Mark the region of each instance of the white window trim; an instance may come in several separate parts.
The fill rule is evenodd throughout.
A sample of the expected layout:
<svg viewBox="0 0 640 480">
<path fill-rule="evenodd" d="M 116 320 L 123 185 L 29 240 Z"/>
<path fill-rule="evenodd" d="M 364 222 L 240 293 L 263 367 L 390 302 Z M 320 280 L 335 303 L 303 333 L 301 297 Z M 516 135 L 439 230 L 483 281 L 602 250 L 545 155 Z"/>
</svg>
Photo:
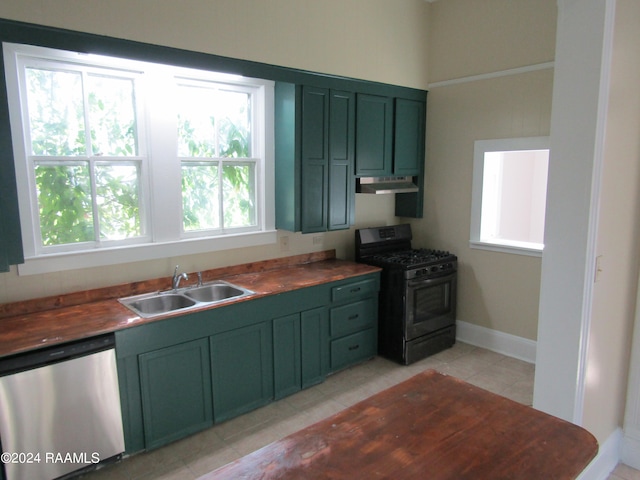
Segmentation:
<svg viewBox="0 0 640 480">
<path fill-rule="evenodd" d="M 156 225 L 153 242 L 132 244 L 81 251 L 67 252 L 37 253 L 31 217 L 34 208 L 29 189 L 19 187 L 18 194 L 25 262 L 17 266 L 19 275 L 27 275 L 111 265 L 255 246 L 273 244 L 277 241 L 275 226 L 275 198 L 274 95 L 274 82 L 258 79 L 244 79 L 238 76 L 211 72 L 211 77 L 217 81 L 244 82 L 251 85 L 259 84 L 261 98 L 258 104 L 264 105 L 264 137 L 258 140 L 264 152 L 264 165 L 259 162 L 256 166 L 262 176 L 262 182 L 258 182 L 257 195 L 264 200 L 259 202 L 256 216 L 262 227 L 252 231 L 232 231 L 220 236 L 191 238 L 185 237 L 181 229 L 177 238 L 161 225 Z M 26 159 L 26 144 L 21 130 L 22 120 L 20 99 L 9 96 L 8 100 L 13 144 L 16 160 L 16 176 L 19 184 L 29 181 L 30 175 Z M 42 56 L 42 52 L 52 52 L 49 48 L 3 43 L 3 48 L 7 73 L 6 77 L 8 91 L 19 91 L 16 76 L 18 54 Z M 163 193 L 152 189 L 150 193 L 151 204 L 144 207 L 162 211 L 166 207 L 174 210 L 180 206 L 166 206 L 162 201 Z M 64 61 L 77 61 L 85 63 L 95 56 L 71 52 L 52 51 Z M 122 59 L 116 67 L 134 69 L 141 63 Z M 149 188 L 148 182 L 154 182 L 153 166 L 150 166 L 151 176 L 142 179 L 143 188 Z M 149 138 L 145 143 L 152 149 L 161 150 L 162 144 L 152 144 Z M 175 166 L 179 175 L 180 166 L 178 161 Z M 188 76 L 189 69 L 180 69 Z"/>
<path fill-rule="evenodd" d="M 539 257 L 543 255 L 544 244 L 493 239 L 489 241 L 481 238 L 482 196 L 483 192 L 484 164 L 485 153 L 489 152 L 549 149 L 549 136 L 540 137 L 531 137 L 500 139 L 478 140 L 474 142 L 474 154 L 471 215 L 470 238 L 469 244 L 471 248 L 499 252 Z"/>
</svg>

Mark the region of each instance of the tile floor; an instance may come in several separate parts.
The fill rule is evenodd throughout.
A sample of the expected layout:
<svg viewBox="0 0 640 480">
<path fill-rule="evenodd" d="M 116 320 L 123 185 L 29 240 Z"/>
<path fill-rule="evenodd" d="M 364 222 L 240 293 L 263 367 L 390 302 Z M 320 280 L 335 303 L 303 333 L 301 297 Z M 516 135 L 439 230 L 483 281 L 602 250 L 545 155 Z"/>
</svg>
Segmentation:
<svg viewBox="0 0 640 480">
<path fill-rule="evenodd" d="M 634 469 L 623 464 L 619 464 L 616 468 L 610 475 L 607 480 L 640 480 L 640 471 Z"/>
<path fill-rule="evenodd" d="M 380 357 L 330 376 L 323 383 L 164 447 L 147 453 L 138 454 L 115 464 L 82 476 L 82 480 L 192 480 L 244 455 L 333 414 L 380 391 L 396 384 L 426 369 L 432 368 L 531 406 L 533 393 L 534 365 L 493 352 L 458 342 L 454 347 L 409 366 L 401 366 Z M 608 480 L 640 480 L 640 472 L 620 464 Z"/>
</svg>

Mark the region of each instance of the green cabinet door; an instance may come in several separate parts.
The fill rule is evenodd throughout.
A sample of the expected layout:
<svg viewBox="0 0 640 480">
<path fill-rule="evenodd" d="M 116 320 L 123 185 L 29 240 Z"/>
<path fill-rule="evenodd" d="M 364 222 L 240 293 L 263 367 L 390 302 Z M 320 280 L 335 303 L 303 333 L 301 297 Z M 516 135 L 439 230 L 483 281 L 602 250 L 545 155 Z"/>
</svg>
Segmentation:
<svg viewBox="0 0 640 480">
<path fill-rule="evenodd" d="M 425 129 L 425 104 L 422 102 L 398 98 L 395 100 L 394 147 L 394 160 L 393 171 L 395 175 L 402 176 L 412 176 L 421 174 L 421 165 L 424 161 Z"/>
<path fill-rule="evenodd" d="M 365 177 L 374 176 L 389 176 L 392 172 L 393 136 L 393 103 L 390 97 L 365 94 L 358 94 L 356 110 L 356 154 L 355 161 L 356 175 Z"/>
<path fill-rule="evenodd" d="M 272 340 L 268 321 L 211 336 L 211 368 L 213 375 L 214 418 L 217 423 L 249 411 L 268 403 L 273 396 L 273 381 Z"/>
<path fill-rule="evenodd" d="M 274 382 L 274 397 L 278 399 L 299 391 L 301 388 L 301 352 L 300 329 L 300 314 L 296 313 L 288 316 L 273 319 Z"/>
<path fill-rule="evenodd" d="M 338 91 L 331 90 L 330 96 L 329 149 L 330 160 L 329 165 L 329 181 L 328 230 L 348 229 L 354 223 L 355 211 L 355 183 L 354 172 L 355 150 L 355 96 L 352 92 Z"/>
<path fill-rule="evenodd" d="M 304 86 L 302 96 L 302 124 L 301 171 L 302 175 L 301 196 L 302 233 L 321 232 L 327 230 L 328 189 L 329 181 L 329 91 L 326 89 Z"/>
<path fill-rule="evenodd" d="M 420 191 L 413 193 L 401 193 L 396 195 L 395 215 L 401 217 L 422 218 L 423 213 L 424 191 L 425 134 L 426 114 L 426 102 L 404 99 L 396 99 L 394 157 L 394 171 L 397 175 L 414 176 Z"/>
<path fill-rule="evenodd" d="M 274 319 L 273 324 L 274 378 L 274 396 L 276 400 L 323 381 L 328 370 L 328 356 L 329 352 L 328 333 L 328 316 L 326 307 L 321 307 Z"/>
<path fill-rule="evenodd" d="M 328 315 L 326 306 L 302 312 L 300 316 L 301 326 L 301 385 L 303 389 L 323 381 L 328 371 L 329 344 L 328 337 Z"/>
<path fill-rule="evenodd" d="M 207 339 L 200 339 L 138 355 L 142 403 L 145 448 L 149 450 L 213 425 L 211 382 L 209 355 L 209 344 Z"/>
</svg>

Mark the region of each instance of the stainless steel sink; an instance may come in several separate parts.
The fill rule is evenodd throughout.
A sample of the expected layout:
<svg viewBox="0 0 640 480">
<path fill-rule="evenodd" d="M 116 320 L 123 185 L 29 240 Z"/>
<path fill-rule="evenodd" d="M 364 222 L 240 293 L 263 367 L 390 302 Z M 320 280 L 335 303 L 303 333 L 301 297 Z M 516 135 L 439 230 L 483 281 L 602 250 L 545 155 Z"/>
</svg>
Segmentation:
<svg viewBox="0 0 640 480">
<path fill-rule="evenodd" d="M 183 295 L 200 302 L 215 302 L 240 296 L 244 294 L 245 290 L 235 286 L 225 283 L 213 283 L 215 284 L 210 284 L 185 290 Z"/>
<path fill-rule="evenodd" d="M 196 304 L 196 301 L 179 294 L 158 294 L 156 295 L 137 299 L 123 304 L 143 316 L 150 316 L 190 307 Z"/>
<path fill-rule="evenodd" d="M 128 297 L 119 299 L 119 302 L 143 318 L 148 318 L 181 310 L 186 310 L 204 306 L 216 304 L 254 294 L 254 292 L 223 281 L 217 281 L 202 285 L 161 292 L 156 292 Z"/>
</svg>

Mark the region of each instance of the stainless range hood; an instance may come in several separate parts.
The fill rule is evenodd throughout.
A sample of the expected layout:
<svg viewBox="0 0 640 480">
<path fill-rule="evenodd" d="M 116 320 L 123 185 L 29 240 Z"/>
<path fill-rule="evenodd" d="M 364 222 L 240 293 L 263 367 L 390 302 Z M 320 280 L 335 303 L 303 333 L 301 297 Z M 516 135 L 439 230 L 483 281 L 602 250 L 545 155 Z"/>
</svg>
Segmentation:
<svg viewBox="0 0 640 480">
<path fill-rule="evenodd" d="M 418 186 L 413 182 L 413 177 L 408 176 L 406 177 L 365 177 L 357 179 L 356 190 L 357 193 L 377 194 L 402 193 L 407 193 L 418 192 L 419 190 Z"/>
</svg>

